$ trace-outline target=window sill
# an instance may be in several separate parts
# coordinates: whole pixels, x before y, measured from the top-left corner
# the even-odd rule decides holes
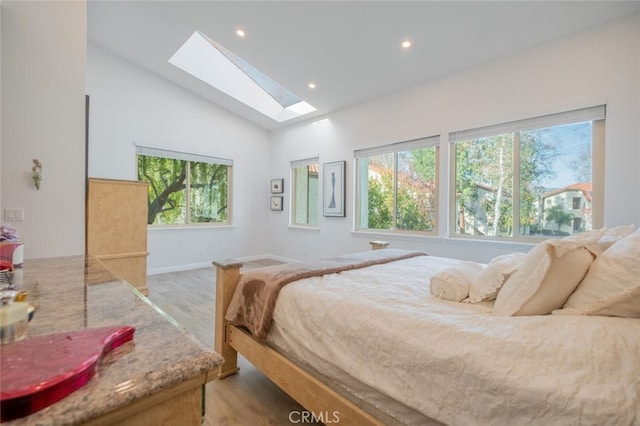
[[[147,226],[147,230],[153,232],[157,231],[180,230],[196,230],[200,231],[205,230],[226,230],[235,229],[234,225],[227,224],[223,225],[217,225],[200,224],[196,225],[172,225],[167,226],[163,225]]]
[[[318,232],[321,230],[317,227],[307,227],[303,226],[289,225],[288,228],[290,230],[308,232]]]
[[[485,239],[446,237],[431,235],[403,234],[388,232],[378,232],[352,231],[351,233],[354,237],[383,240],[388,241],[422,241],[435,244],[443,243],[447,245],[454,245],[468,247],[486,248],[489,247],[499,248],[503,250],[512,251],[524,252],[528,251],[542,240],[528,241],[517,240],[511,241],[505,241],[489,239]]]
[[[523,252],[529,251],[530,249],[541,241],[524,241],[520,240],[508,241],[489,239],[484,239],[466,238],[462,237],[458,238],[454,237],[449,237],[442,240],[448,244],[470,247],[476,247],[480,248],[493,247],[508,250]]]
[[[421,234],[408,234],[389,232],[382,232],[360,231],[352,231],[351,234],[356,237],[368,238],[372,238],[384,240],[402,240],[413,241],[418,240],[434,242],[439,243],[444,239],[436,235]]]

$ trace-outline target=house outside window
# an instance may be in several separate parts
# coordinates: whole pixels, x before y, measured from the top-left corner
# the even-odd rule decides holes
[[[138,146],[136,146],[138,181],[149,182],[148,215],[148,224],[166,226],[183,225],[225,225],[231,223],[230,204],[232,160]]]
[[[355,151],[356,169],[356,230],[399,233],[433,234],[437,233],[437,198],[438,152],[439,136],[425,138]]]
[[[296,226],[300,226],[317,227],[318,223],[319,199],[319,166],[318,157],[292,161],[291,166],[292,197],[291,204],[291,225]]]
[[[603,195],[603,155],[605,106],[584,109],[458,132],[450,133],[453,181],[451,234],[458,237],[507,239],[569,235],[602,226]]]

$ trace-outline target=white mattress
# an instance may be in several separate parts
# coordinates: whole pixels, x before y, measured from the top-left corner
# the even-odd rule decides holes
[[[542,424],[546,425],[595,424],[637,425],[640,421],[640,319],[582,316],[556,316],[504,317],[492,315],[490,306],[445,302],[430,295],[429,280],[434,273],[460,261],[430,256],[422,256],[388,264],[298,281],[283,287],[277,302],[269,341],[337,379],[347,375],[428,417],[447,424]]]

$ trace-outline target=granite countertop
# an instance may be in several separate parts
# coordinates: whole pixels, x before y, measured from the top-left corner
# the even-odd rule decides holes
[[[106,270],[98,260],[83,255],[45,259],[25,260],[22,268],[15,272],[16,290],[30,290],[27,301],[36,307],[35,315],[29,326],[29,336],[35,336],[104,326],[133,325],[136,330],[132,341],[125,343],[106,355],[99,364],[96,375],[84,386],[58,402],[29,416],[2,424],[13,425],[56,425],[81,423],[187,380],[206,373],[211,374],[223,361],[221,356],[178,327],[175,322],[127,283],[119,280]]]

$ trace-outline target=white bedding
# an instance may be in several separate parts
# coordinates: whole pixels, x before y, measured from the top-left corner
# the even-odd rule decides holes
[[[490,305],[468,304],[444,301],[432,296],[429,290],[430,277],[436,272],[461,261],[430,256],[421,256],[383,265],[302,280],[285,286],[280,293],[274,313],[274,322],[268,341],[309,362],[317,357],[367,385],[435,420],[452,425],[482,424],[601,425],[640,425],[640,319],[585,316],[564,316],[554,315],[515,317],[493,316]]]

